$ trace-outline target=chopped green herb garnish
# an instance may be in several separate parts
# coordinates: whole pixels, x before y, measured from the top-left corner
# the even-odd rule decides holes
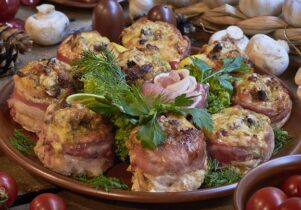
[[[115,177],[107,177],[103,175],[101,175],[91,178],[92,179],[86,178],[88,177],[83,175],[81,176],[76,176],[73,178],[81,182],[86,183],[90,185],[96,189],[102,188],[107,192],[112,189],[118,189],[127,190],[128,188],[129,187],[125,184],[121,183],[119,179]]]
[[[273,153],[273,155],[277,154],[282,148],[290,142],[292,141],[292,137],[288,134],[288,132],[280,128],[275,128],[274,131],[275,141],[275,145]]]
[[[241,178],[241,174],[235,170],[231,168],[227,167],[222,167],[217,161],[210,158],[208,160],[208,172],[205,178],[203,186],[205,188],[210,188],[217,187],[225,185],[230,184],[237,182]]]
[[[186,108],[193,103],[192,98],[185,95],[178,96],[173,102],[166,102],[161,95],[151,102],[142,96],[139,91],[135,86],[129,86],[126,82],[124,74],[116,62],[112,53],[104,47],[100,55],[96,55],[92,52],[88,51],[83,54],[81,59],[73,64],[76,69],[83,72],[82,80],[84,84],[84,93],[72,95],[67,98],[67,102],[71,103],[77,101],[98,113],[106,115],[114,119],[121,117],[131,121],[133,126],[140,126],[137,133],[137,137],[145,148],[154,149],[157,145],[162,144],[165,139],[165,133],[161,126],[157,121],[157,117],[163,114],[172,113],[184,116],[191,115],[194,123],[199,128],[212,129],[212,119],[205,109],[200,109]]]
[[[33,149],[35,145],[33,141],[32,141],[20,131],[17,129],[15,129],[12,137],[10,137],[9,142],[14,147],[21,152],[26,155],[30,155],[33,154]]]

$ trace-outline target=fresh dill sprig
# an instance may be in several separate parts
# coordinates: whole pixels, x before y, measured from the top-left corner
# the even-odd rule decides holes
[[[75,179],[81,182],[86,183],[98,190],[100,188],[104,189],[107,192],[111,190],[112,189],[118,189],[127,190],[128,188],[127,184],[121,183],[119,179],[115,177],[107,177],[103,175],[96,176],[90,179],[87,176],[83,175],[81,176],[74,176],[74,180]]]
[[[229,184],[231,184],[240,180],[241,176],[241,174],[235,170],[231,168],[227,167],[221,167],[218,161],[214,159],[209,158],[208,161],[208,171],[205,177],[204,183],[203,186],[205,188],[210,188],[217,187]]]
[[[288,132],[280,128],[274,128],[276,129],[272,129],[274,130],[275,142],[275,146],[274,148],[273,155],[277,154],[282,148],[290,142],[292,141],[292,137],[288,134]]]
[[[123,117],[132,121],[134,126],[140,126],[136,136],[141,142],[143,146],[149,149],[153,149],[165,140],[165,133],[156,119],[161,115],[168,113],[173,113],[184,116],[191,115],[196,127],[201,128],[212,129],[212,119],[205,109],[186,108],[193,103],[192,98],[185,95],[178,96],[174,102],[167,102],[160,96],[154,99],[152,103],[148,103],[148,100],[141,95],[139,90],[134,86],[129,86],[126,82],[124,73],[117,64],[111,51],[103,47],[101,55],[95,55],[94,52],[85,52],[80,59],[73,64],[73,67],[83,72],[82,80],[84,84],[84,89],[82,94],[75,94],[68,97],[66,102],[71,103],[75,101],[79,102],[96,112],[109,116],[109,118]]]
[[[26,155],[30,155],[33,154],[34,142],[32,141],[19,130],[17,129],[15,129],[13,135],[10,137],[9,142],[9,143],[19,151]]]

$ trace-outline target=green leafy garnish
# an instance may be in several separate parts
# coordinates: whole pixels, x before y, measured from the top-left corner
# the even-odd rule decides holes
[[[86,177],[88,176],[83,175],[81,176],[76,176],[73,178],[81,182],[86,183],[90,185],[96,189],[102,188],[107,192],[112,189],[118,189],[127,190],[128,188],[127,184],[121,183],[119,179],[115,177],[107,177],[103,175],[100,175],[92,178],[90,179]]]
[[[220,70],[212,70],[208,64],[202,60],[194,57],[190,57],[192,64],[187,66],[190,71],[191,75],[195,77],[199,83],[208,83],[210,86],[208,97],[208,106],[207,108],[209,113],[214,114],[231,105],[231,101],[230,100],[232,95],[233,89],[233,82],[240,79],[230,74],[235,72],[246,73],[250,70],[250,66],[245,63],[243,57],[238,56],[235,58],[229,58],[223,59],[223,65]]]
[[[292,137],[288,134],[288,132],[280,128],[275,128],[274,131],[275,141],[275,145],[273,153],[273,155],[277,154],[282,148],[290,142],[292,141]]]
[[[116,128],[114,146],[115,153],[119,158],[119,159],[123,161],[127,160],[128,156],[128,151],[125,144],[127,139],[129,138],[130,133],[134,127],[135,127],[136,123],[131,121],[132,120],[128,119],[122,117],[118,117],[118,118],[112,120]]]
[[[237,182],[241,178],[241,174],[235,170],[231,168],[227,167],[222,167],[217,160],[209,158],[208,161],[208,171],[204,181],[203,187],[206,188],[210,188],[217,187],[225,185],[230,184]]]
[[[193,103],[192,97],[184,95],[179,96],[172,102],[166,102],[162,96],[159,96],[151,102],[142,96],[139,91],[135,86],[129,86],[126,82],[124,74],[116,62],[112,53],[104,47],[100,55],[95,55],[92,51],[85,52],[80,60],[76,61],[73,65],[77,70],[83,72],[82,80],[84,84],[84,93],[72,95],[67,98],[67,102],[71,103],[75,101],[79,102],[96,112],[106,115],[111,119],[115,119],[120,117],[131,121],[132,126],[140,126],[137,133],[137,137],[145,148],[154,149],[157,145],[162,144],[165,138],[165,133],[162,127],[157,121],[157,117],[168,113],[172,113],[184,116],[190,115],[198,128],[212,129],[212,121],[210,116],[205,109],[190,109],[186,107]]]
[[[10,137],[9,142],[12,146],[16,148],[17,150],[26,155],[30,155],[33,154],[33,149],[35,145],[33,141],[32,141],[19,130],[17,129],[15,129],[12,137]]]
[[[214,114],[219,112],[225,108],[230,106],[231,104],[231,93],[222,87],[219,83],[213,81],[211,82],[210,83],[210,89],[207,97],[207,101],[208,105],[207,109],[209,113]]]

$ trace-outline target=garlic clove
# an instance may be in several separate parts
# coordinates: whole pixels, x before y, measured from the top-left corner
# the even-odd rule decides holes
[[[295,82],[297,85],[301,85],[301,67],[300,67],[297,72],[295,76]]]
[[[226,30],[226,32],[229,38],[233,39],[234,40],[240,40],[244,38],[244,34],[242,30],[239,27],[235,26],[229,26]]]

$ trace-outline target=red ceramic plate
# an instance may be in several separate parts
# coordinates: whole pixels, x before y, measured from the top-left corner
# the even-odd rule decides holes
[[[86,0],[86,2],[78,0],[49,0],[47,1],[59,4],[66,6],[81,8],[91,8],[95,7],[96,3],[92,3],[96,1],[90,0]],[[118,2],[121,2],[125,0],[123,0],[118,0]]]
[[[9,144],[9,138],[12,134],[14,129],[20,127],[11,119],[7,105],[7,100],[13,89],[13,84],[10,80],[0,91],[0,146],[5,153],[30,172],[54,184],[73,191],[96,197],[118,200],[145,203],[165,203],[186,202],[206,200],[221,197],[232,194],[236,187],[237,183],[220,187],[207,189],[200,189],[196,191],[188,192],[164,193],[136,192],[121,190],[112,190],[109,192],[94,189],[87,185],[79,182],[73,179],[56,173],[49,170],[42,165],[36,157],[26,157]],[[299,153],[301,150],[301,132],[300,128],[301,110],[301,104],[294,95],[293,97],[293,102],[294,104],[291,117],[285,126],[285,129],[293,136],[294,140],[277,154],[277,157],[286,155]],[[124,182],[129,183],[131,176],[126,170],[127,166],[124,164],[118,164],[108,171],[106,175],[111,176],[115,176],[119,178]],[[31,139],[36,139],[36,136],[26,133],[26,134],[30,135]]]

